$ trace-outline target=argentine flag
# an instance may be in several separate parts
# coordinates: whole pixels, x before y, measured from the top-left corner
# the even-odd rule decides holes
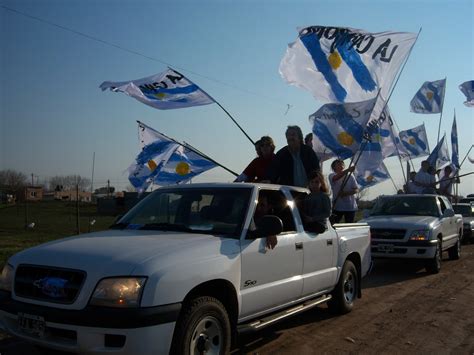
[[[380,88],[382,97],[387,97],[395,77],[398,71],[411,49],[416,39],[416,33],[391,32],[371,33],[361,30],[349,28],[318,26],[302,28],[296,41],[288,45],[287,51],[280,63],[279,71],[283,79],[288,83],[304,89],[310,91],[314,98],[323,102],[359,102],[375,97]]]
[[[446,139],[446,135],[443,136],[443,137],[438,143],[427,159],[431,166],[435,167],[436,170],[441,169],[451,163],[448,148]]]
[[[361,143],[366,126],[377,98],[373,99],[357,103],[335,104],[336,103],[323,105],[318,111],[309,116],[309,120],[313,124],[312,133],[317,138],[313,140],[313,148],[322,161],[332,157],[337,157],[344,159],[351,157],[359,148]]]
[[[131,97],[145,104],[155,108],[164,110],[181,108],[211,104],[215,102],[210,96],[183,75],[169,68],[167,71],[144,78],[126,82],[113,82],[107,81],[102,83],[100,87],[103,91],[107,89],[116,92],[122,92]]]
[[[167,185],[183,183],[187,182],[194,177],[217,166],[215,163],[203,157],[183,146],[179,146],[168,160],[154,180],[154,184],[162,186]]]
[[[411,158],[426,156],[430,154],[427,136],[424,124],[404,131],[400,131],[399,135],[400,141],[404,148]]]
[[[445,93],[446,79],[435,81],[432,82],[426,81],[418,91],[413,98],[410,103],[411,112],[425,114],[440,113],[442,110]]]
[[[370,164],[370,160],[366,159],[363,159],[363,155],[356,166],[355,177],[357,182],[361,190],[373,186],[386,180],[390,179],[390,175],[384,163],[380,161],[378,167],[376,162],[375,164]]]

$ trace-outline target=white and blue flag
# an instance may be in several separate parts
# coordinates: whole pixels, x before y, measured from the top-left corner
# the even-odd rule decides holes
[[[467,81],[463,83],[459,86],[459,88],[464,95],[465,95],[467,100],[463,103],[467,106],[470,107],[474,107],[474,80],[470,80],[472,81]]]
[[[144,124],[139,121],[139,138],[141,149],[142,149],[128,169],[130,182],[139,192],[143,192],[152,184],[161,185],[161,186],[186,182],[197,175],[201,173],[217,166],[217,164],[207,159],[159,132]]]
[[[364,101],[376,96],[379,89],[382,96],[387,97],[395,77],[416,39],[416,33],[391,32],[371,33],[356,29],[339,27],[311,26],[300,30],[296,41],[288,45],[287,51],[280,63],[279,71],[283,79],[288,83],[309,91],[318,100],[324,102],[355,102]]]
[[[441,169],[451,163],[448,148],[446,139],[446,135],[445,134],[441,140],[438,143],[427,159],[431,166],[435,167],[436,171],[437,170]]]
[[[355,173],[355,177],[360,189],[361,190],[373,186],[386,180],[390,179],[390,175],[384,163],[380,161],[378,167],[376,162],[373,164],[370,163],[370,157],[364,158],[363,154],[356,167]]]
[[[459,159],[458,136],[457,131],[456,116],[454,115],[451,134],[452,152],[452,159],[451,157],[452,162],[457,169],[459,169],[460,168]]]
[[[125,82],[113,82],[107,81],[102,83],[100,87],[103,91],[107,89],[116,92],[122,92],[129,96],[134,98],[139,101],[154,108],[164,110],[190,107],[211,104],[215,102],[210,96],[183,75],[169,68],[167,71],[144,78]]]
[[[154,184],[163,186],[167,185],[183,183],[187,182],[198,175],[217,166],[215,163],[205,158],[191,150],[183,146],[179,146],[168,160],[154,180]]]
[[[312,133],[317,139],[313,139],[313,148],[318,156],[322,156],[321,160],[328,159],[332,156],[344,159],[351,157],[358,149],[361,143],[366,126],[372,112],[376,98],[362,102],[341,104],[333,103],[324,105],[317,111],[308,117],[313,126]]]
[[[401,143],[411,158],[426,156],[430,154],[427,136],[424,124],[404,131],[400,131],[399,136]]]
[[[162,168],[168,161],[175,151],[180,145],[169,138],[144,124],[139,121],[139,139],[141,151],[137,156],[135,160],[128,169],[130,183],[140,192],[144,192],[153,182],[155,178]]]
[[[411,112],[425,114],[441,113],[445,94],[446,79],[441,80],[434,81],[432,82],[426,81],[418,91],[413,98],[410,103]]]

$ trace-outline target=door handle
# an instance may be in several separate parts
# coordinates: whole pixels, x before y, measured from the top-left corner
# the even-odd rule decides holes
[[[332,239],[328,239],[327,242],[328,247],[329,246],[334,244],[333,243]]]
[[[303,248],[303,242],[296,242],[295,245],[295,249],[298,250],[302,250]]]

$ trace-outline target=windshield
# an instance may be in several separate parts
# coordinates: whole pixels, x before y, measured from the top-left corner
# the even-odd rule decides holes
[[[392,197],[385,197],[379,199],[371,211],[370,216],[393,215],[433,216],[437,217],[439,216],[438,207],[436,203],[436,199],[434,197],[410,196],[396,196]]]
[[[471,217],[472,215],[472,207],[468,205],[453,205],[453,208],[456,214],[462,214],[463,217]]]
[[[172,231],[182,231],[186,232],[233,236],[239,239],[248,207],[251,188],[182,188],[157,190],[142,201],[117,222],[111,228]]]

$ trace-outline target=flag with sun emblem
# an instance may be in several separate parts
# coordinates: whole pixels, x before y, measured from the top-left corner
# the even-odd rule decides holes
[[[312,131],[316,139],[313,140],[313,148],[321,160],[326,160],[332,157],[337,157],[344,159],[351,157],[359,148],[363,137],[364,131],[373,109],[376,98],[362,102],[341,104],[332,103],[324,105],[317,111],[308,117],[313,126]]]
[[[411,158],[426,156],[430,154],[427,136],[424,124],[404,131],[400,131],[399,136],[400,141],[403,146],[408,153]]]
[[[167,185],[183,183],[187,182],[194,177],[217,166],[215,163],[207,159],[184,146],[179,146],[168,160],[154,180],[154,184],[162,186]]]
[[[288,45],[287,51],[280,63],[279,71],[283,79],[288,83],[309,91],[318,100],[324,102],[355,102],[362,101],[375,97],[379,89],[383,97],[387,97],[397,72],[408,55],[416,39],[416,33],[392,32],[370,33],[359,29],[319,26],[310,26],[300,30],[296,41]]]
[[[360,190],[373,186],[386,180],[390,179],[390,175],[384,163],[382,161],[379,166],[374,166],[374,164],[367,164],[370,160],[360,158],[356,168],[355,175],[356,180],[359,186]]]
[[[447,165],[451,164],[451,161],[447,144],[446,135],[444,135],[437,145],[433,150],[427,159],[431,166],[435,167],[436,170],[441,169]]]
[[[180,145],[168,137],[158,132],[144,124],[140,122],[138,124],[139,130],[140,152],[128,169],[130,183],[140,192],[144,192],[150,185],[179,146]]]
[[[417,113],[426,114],[440,113],[442,110],[444,98],[446,83],[446,79],[430,82],[425,82],[412,99],[410,103],[411,112]]]
[[[107,89],[116,92],[122,92],[129,96],[134,98],[139,101],[154,108],[164,110],[190,107],[211,104],[215,102],[210,96],[183,75],[169,68],[167,71],[144,78],[126,82],[113,82],[107,81],[102,83],[100,87],[103,91]]]

